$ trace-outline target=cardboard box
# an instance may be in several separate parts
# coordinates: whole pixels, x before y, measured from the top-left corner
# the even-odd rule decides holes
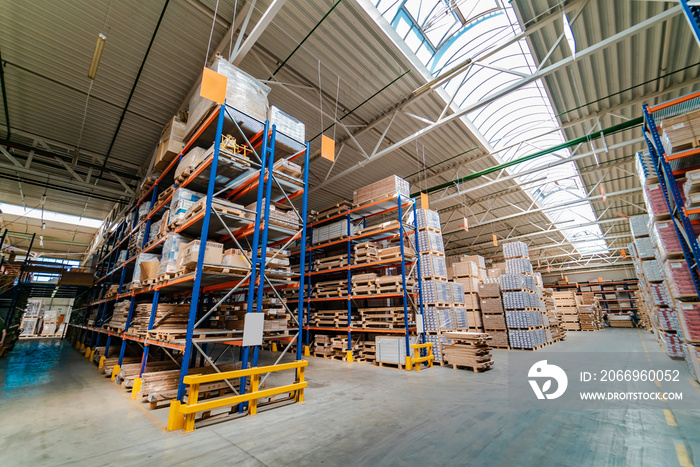
[[[140,281],[143,282],[150,279],[155,279],[157,276],[158,270],[160,263],[159,261],[146,261],[140,263],[141,272],[140,275]]]
[[[221,264],[236,267],[246,268],[250,268],[250,262],[244,252],[238,249],[228,249],[223,252],[222,260]]]
[[[479,285],[479,294],[480,298],[485,298],[489,297],[500,298],[501,294],[500,289],[500,285],[497,283],[488,284],[490,283],[483,283]]]
[[[453,273],[453,277],[472,277],[479,278],[479,269],[477,263],[470,261],[460,261],[462,262],[452,264]]]
[[[182,269],[187,267],[191,267],[197,263],[200,247],[200,240],[194,240],[181,248],[178,254],[178,269]],[[204,263],[217,264],[222,264],[223,244],[209,241],[206,242],[204,259]]]
[[[182,152],[185,129],[185,123],[180,122],[177,117],[173,117],[164,128],[161,134],[161,138],[156,151],[156,157],[154,167],[160,170],[165,169],[174,158]]]
[[[473,294],[465,293],[465,301],[464,299],[465,307],[469,310],[476,310],[480,309],[480,303],[479,298],[477,294]]]
[[[456,283],[462,284],[465,293],[479,293],[479,282],[478,278],[470,277],[465,278],[460,278],[454,279],[455,284]]]

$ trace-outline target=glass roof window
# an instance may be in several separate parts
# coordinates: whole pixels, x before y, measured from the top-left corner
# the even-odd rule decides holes
[[[463,109],[537,72],[537,66],[526,40],[517,41],[497,51],[492,51],[522,30],[511,4],[497,0],[375,0],[375,6],[415,55],[408,58],[424,66],[433,78],[437,77],[470,59],[474,60],[463,70],[441,85],[454,104]],[[515,178],[542,211],[582,255],[604,254],[609,251],[591,205],[586,199],[586,189],[573,162],[546,169],[547,164],[567,158],[572,154],[566,148],[508,168],[510,174],[533,171]],[[541,79],[535,80],[466,115],[490,145],[494,156],[500,162],[510,161],[566,142]],[[486,59],[477,59],[488,52],[492,52]],[[542,166],[541,172],[532,170]]]

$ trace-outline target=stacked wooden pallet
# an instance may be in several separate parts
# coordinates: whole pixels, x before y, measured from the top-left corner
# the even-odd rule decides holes
[[[373,363],[376,361],[376,341],[365,341],[361,342],[362,348],[359,353],[358,361]]]
[[[189,317],[190,304],[168,304],[162,303],[157,305],[152,331],[162,331],[166,332],[179,331],[186,329]],[[147,332],[152,308],[152,304],[148,303],[145,303],[136,305],[134,319],[128,331],[138,334],[143,334]]]
[[[330,355],[334,352],[331,347],[331,341],[328,335],[321,334],[317,334],[314,338],[314,356],[319,357],[325,357]]]
[[[314,297],[321,298],[340,297],[344,297],[348,294],[347,280],[334,280],[332,281],[324,281],[313,284]]]
[[[368,295],[377,293],[377,282],[378,276],[374,273],[369,273],[365,274],[360,274],[352,276],[352,295]]]
[[[354,246],[353,264],[361,264],[375,262],[380,260],[379,255],[382,249],[378,244],[371,242],[362,242]]]
[[[400,294],[404,293],[403,280],[403,276],[397,275],[399,276],[382,276],[377,278],[378,291],[382,294]],[[412,277],[405,277],[407,293],[414,293],[415,279]]]
[[[123,387],[126,388],[132,388],[135,377],[138,377],[141,370],[141,362],[137,363],[134,363],[122,365],[120,373],[115,376],[115,381]],[[165,361],[149,361],[146,366],[144,373],[150,373],[154,372],[178,369],[179,365],[169,359]]]
[[[309,317],[309,321],[312,326],[323,327],[347,327],[348,322],[348,313],[347,309],[343,309],[339,310],[335,309],[329,310],[317,310],[312,312]],[[352,321],[359,319],[359,315],[353,311],[352,314]]]
[[[314,270],[319,271],[328,270],[348,266],[348,259],[347,254],[342,254],[323,258],[321,258],[314,260]]]
[[[406,325],[404,317],[404,307],[399,307],[360,308],[358,311],[361,316],[361,327],[367,329],[405,329]],[[413,311],[409,308],[408,316],[409,326],[414,322],[414,316]]]
[[[471,332],[446,332],[443,334],[449,343],[443,344],[443,358],[444,362],[456,369],[461,368],[466,368],[471,369],[475,372],[479,372],[489,370],[493,364],[489,343],[491,338],[488,334]]]
[[[175,369],[145,372],[141,375],[142,383],[141,389],[138,393],[139,397],[144,397],[159,394],[162,396],[157,400],[173,399],[176,395],[180,376],[180,368]],[[189,369],[189,374],[196,375],[200,374],[202,375],[220,372],[233,371],[241,369],[241,363],[236,363],[217,365],[218,371],[213,367],[208,365]],[[204,392],[224,390],[230,387],[224,382],[209,384],[204,388],[200,386],[200,393]],[[235,388],[238,389],[239,379],[229,381]]]
[[[338,203],[332,205],[323,209],[312,215],[313,221],[320,221],[340,214],[352,208],[352,203],[345,200]]]

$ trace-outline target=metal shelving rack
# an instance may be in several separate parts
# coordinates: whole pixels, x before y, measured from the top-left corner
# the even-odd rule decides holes
[[[671,219],[683,250],[683,254],[691,273],[696,293],[700,296],[700,277],[698,267],[698,260],[700,256],[700,247],[693,230],[693,224],[698,223],[697,216],[700,212],[700,208],[686,209],[676,182],[676,176],[682,176],[689,170],[689,166],[697,165],[694,160],[700,153],[700,148],[691,149],[672,154],[666,154],[656,122],[661,120],[686,113],[700,108],[700,92],[696,92],[689,95],[652,107],[648,105],[643,106],[645,123],[644,128],[645,138],[659,183],[663,192],[665,201],[671,215]]]
[[[319,221],[309,224],[307,268],[302,263],[301,268],[307,279],[307,287],[305,335],[305,344],[308,348],[310,344],[310,331],[346,332],[348,338],[347,361],[353,361],[352,352],[352,333],[403,334],[405,338],[406,360],[406,368],[410,369],[411,350],[410,335],[417,332],[417,327],[409,327],[409,307],[415,312],[417,321],[423,316],[423,303],[421,275],[413,271],[420,271],[420,257],[418,246],[418,228],[405,222],[411,213],[415,223],[417,216],[417,200],[398,195],[353,208]],[[352,316],[353,305],[356,301],[369,299],[401,299],[404,315],[404,329],[364,328],[353,327]],[[399,266],[402,278],[403,294],[395,294],[353,295],[352,284],[352,274],[357,271],[380,270]],[[401,260],[383,260],[367,263],[351,264],[353,246],[354,242],[369,241],[399,240]],[[309,322],[312,302],[341,301],[347,303],[347,327],[325,327],[311,326]],[[348,292],[345,297],[318,298],[312,296],[312,286],[313,278],[318,275],[344,274],[347,281]],[[348,266],[318,271],[311,271],[314,252],[326,251],[345,248],[348,259]],[[314,245],[311,241],[314,227],[343,219],[347,220],[347,231],[346,238]],[[367,220],[377,216],[390,215],[394,213],[398,220],[398,226],[364,234],[352,234],[352,224],[362,222],[363,227],[367,227]],[[406,238],[416,255],[415,261],[407,261],[405,258]],[[417,292],[409,293],[406,286],[406,277],[415,277]],[[422,331],[418,333],[421,343],[425,342]]]
[[[304,276],[298,284],[266,274],[266,267],[273,258],[267,255],[268,247],[277,246],[283,250],[296,243],[300,244],[302,270],[306,256],[305,243],[308,196],[309,145],[298,142],[280,133],[268,122],[260,122],[225,104],[217,107],[211,116],[207,118],[155,182],[134,204],[103,242],[98,255],[96,284],[90,294],[91,298],[83,323],[74,323],[73,328],[78,331],[74,338],[85,346],[98,347],[102,334],[107,337],[105,356],[109,356],[112,337],[121,339],[119,366],[123,363],[127,342],[135,342],[143,346],[141,373],[146,369],[151,346],[181,351],[182,360],[177,399],[182,402],[187,388],[183,381],[198,352],[201,360],[215,367],[215,363],[206,352],[210,344],[240,346],[240,360],[245,368],[258,366],[259,346],[243,346],[241,339],[228,337],[199,339],[194,338],[194,331],[223,303],[233,295],[246,295],[247,313],[262,313],[264,291],[273,291],[279,297],[278,289],[299,287],[298,312],[296,316],[284,305],[297,322],[296,328],[289,328],[284,337],[276,333],[268,338],[289,343],[278,359],[277,364],[294,342],[301,341],[304,297]],[[154,252],[163,246],[165,237],[148,245],[151,224],[163,211],[175,191],[159,201],[158,194],[171,186],[205,189],[206,208],[172,231],[176,233],[189,233],[204,243],[207,239],[234,245],[243,251],[239,241],[246,239],[251,246],[250,269],[238,275],[211,273],[204,271],[205,248],[199,248],[196,271],[135,290],[124,291],[127,268],[134,265],[139,253]],[[165,294],[190,302],[185,342],[163,341],[130,333],[137,297],[151,297],[152,304],[148,330],[154,328],[157,307]],[[174,170],[189,149],[197,145],[208,147],[214,141],[213,152],[179,185],[174,181]],[[231,162],[232,154],[223,154],[230,158],[223,170],[219,164],[222,153],[221,144],[223,134],[232,134],[250,150],[249,154],[255,158],[246,164]],[[212,201],[215,196],[247,204],[255,200],[254,219],[218,212],[212,209]],[[102,328],[115,301],[129,298],[129,309],[123,334]],[[271,201],[290,204],[299,219],[294,227],[282,227],[263,220],[270,218]],[[303,157],[303,180],[280,175],[273,165],[282,158],[292,161]],[[123,245],[136,234],[144,224],[145,229],[140,250],[120,264],[116,263]],[[117,295],[108,298],[104,295],[118,273],[119,278]],[[149,214],[139,221],[139,208],[150,198]],[[301,197],[301,214],[291,203],[295,197]],[[97,316],[93,326],[88,326],[88,319],[97,306]],[[246,382],[244,376],[240,382],[240,394],[245,393]],[[283,141],[286,151],[275,148],[278,141]],[[301,359],[301,346],[297,344],[296,361]],[[133,215],[132,229],[125,220]],[[212,221],[215,217],[221,224],[213,228]],[[240,334],[244,331],[227,331],[223,334]]]

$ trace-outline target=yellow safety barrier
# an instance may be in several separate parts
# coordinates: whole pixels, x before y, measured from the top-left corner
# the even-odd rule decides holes
[[[310,357],[310,350],[308,345],[305,345],[303,351],[303,355],[308,357],[309,355]]]
[[[88,347],[86,347],[83,355],[85,358],[89,358],[90,357],[90,353],[91,349]]]
[[[422,344],[412,344],[411,347],[414,351],[415,357],[411,360],[414,365],[413,369],[420,372],[420,367],[422,362],[428,362],[430,369],[433,365],[434,358],[432,350],[433,343],[426,343]],[[424,357],[420,357],[420,350],[424,348],[428,349],[428,355]]]
[[[142,386],[142,378],[140,377],[136,377],[133,383],[132,390],[130,398],[133,399],[137,399],[138,395],[138,394],[141,390]]]
[[[115,364],[117,365],[114,365],[111,376],[111,381],[115,381],[116,376],[121,372],[121,368],[119,364]]]
[[[98,364],[98,368],[103,368],[105,363],[106,358],[105,356],[101,356]]]
[[[194,430],[195,417],[197,413],[240,404],[244,402],[249,402],[249,415],[256,415],[259,399],[273,396],[289,392],[296,402],[303,402],[303,393],[308,384],[305,380],[305,367],[309,365],[307,360],[300,360],[295,362],[203,375],[189,375],[184,378],[183,383],[189,385],[187,404],[183,404],[176,400],[171,403],[167,429],[171,431],[184,428],[185,433]],[[251,376],[250,392],[243,394],[202,402],[198,402],[200,384],[210,383],[239,378]],[[260,390],[260,375],[285,370],[297,370],[297,380],[291,384],[270,389]]]

